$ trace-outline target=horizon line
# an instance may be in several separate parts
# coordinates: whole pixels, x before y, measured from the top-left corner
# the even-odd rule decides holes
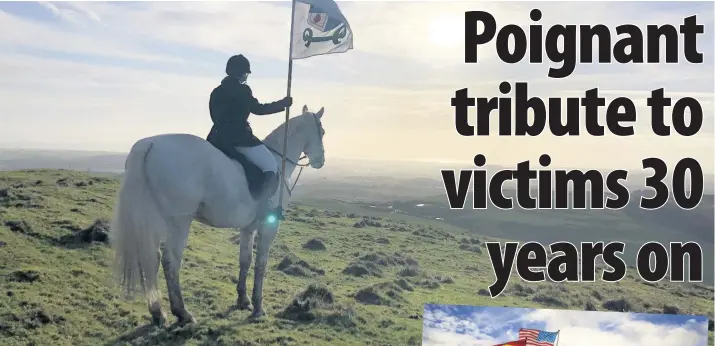
[[[415,159],[393,158],[373,158],[361,156],[338,156],[334,158],[342,160],[374,161],[385,162],[404,162],[430,164],[450,164],[464,166],[470,166],[470,162],[465,162],[461,160],[456,160],[433,158]],[[34,151],[39,152],[43,151],[48,152],[68,152],[111,155],[128,155],[129,151],[124,152],[107,150],[89,150],[73,149],[43,148],[31,147],[25,148],[0,146],[0,151]],[[588,170],[607,171],[614,171],[620,169],[624,169],[629,172],[635,170],[626,168],[588,168]],[[549,167],[553,170],[572,170],[576,169],[583,170],[583,167]],[[711,180],[715,179],[715,172],[704,172],[705,177],[711,177]],[[509,168],[509,166],[496,164],[483,166],[486,167]]]

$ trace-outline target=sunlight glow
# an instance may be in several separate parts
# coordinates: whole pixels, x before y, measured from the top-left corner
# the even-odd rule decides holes
[[[434,19],[428,24],[427,28],[429,40],[432,44],[443,47],[452,48],[459,46],[461,44],[464,34],[463,23],[459,19],[445,16],[441,16]]]

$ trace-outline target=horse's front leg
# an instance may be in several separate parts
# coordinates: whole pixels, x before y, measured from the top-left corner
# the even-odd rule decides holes
[[[239,265],[239,271],[237,287],[237,297],[236,306],[241,310],[247,310],[251,308],[251,302],[247,294],[247,289],[246,284],[248,272],[250,268],[252,260],[255,231],[255,225],[252,224],[240,230]]]
[[[257,318],[265,314],[262,305],[263,296],[262,295],[263,286],[269,254],[269,251],[273,241],[274,241],[278,231],[278,224],[273,225],[261,226],[258,230],[258,240],[256,252],[256,261],[254,275],[254,284],[252,297],[253,309],[252,317]]]

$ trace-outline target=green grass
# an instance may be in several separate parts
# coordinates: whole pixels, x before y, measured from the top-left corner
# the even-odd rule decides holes
[[[101,345],[105,344],[176,345],[295,345],[420,345],[422,305],[432,303],[582,309],[587,305],[602,311],[609,301],[624,300],[630,311],[655,312],[675,308],[684,313],[713,316],[713,287],[694,284],[644,283],[635,278],[633,269],[627,278],[615,284],[597,283],[527,284],[513,278],[504,294],[495,299],[478,293],[494,281],[486,250],[480,253],[458,248],[465,239],[488,239],[445,224],[406,216],[373,216],[373,224],[357,228],[353,226],[363,218],[349,210],[325,211],[298,204],[290,210],[272,249],[264,291],[267,317],[257,322],[248,321],[249,312],[230,310],[236,298],[234,281],[238,271],[236,231],[216,229],[194,223],[183,265],[181,280],[187,306],[197,319],[199,324],[180,327],[153,328],[147,325],[150,317],[143,301],[122,301],[110,280],[111,250],[102,242],[84,244],[71,236],[96,220],[109,218],[119,183],[115,178],[69,171],[38,170],[0,173],[0,288],[0,345]],[[418,276],[402,278],[412,290],[398,288],[399,272],[413,266],[402,264],[377,266],[382,276],[354,277],[341,272],[358,258],[376,252],[417,261]],[[314,321],[304,321],[279,315],[296,297],[312,283],[327,286],[335,301],[316,308]],[[304,276],[289,275],[274,268],[287,256],[295,256],[324,271],[324,275]],[[382,305],[364,304],[354,297],[360,291],[377,293]],[[318,237],[327,249],[322,251],[304,249],[303,244]],[[168,303],[164,296],[163,306],[168,312]],[[67,187],[56,183],[65,178]],[[249,278],[249,291],[252,286],[252,274]],[[162,279],[162,294],[166,296]]]
[[[449,210],[445,195],[406,200],[397,200],[378,202],[348,202],[316,197],[302,201],[316,208],[329,208],[333,210],[354,210],[373,215],[385,215],[384,211],[395,210],[424,219],[442,218],[441,223],[447,223],[459,228],[470,230],[481,235],[512,239],[519,241],[537,241],[543,244],[549,244],[558,241],[568,241],[573,243],[601,241],[606,242],[619,241],[627,244],[622,259],[629,264],[635,264],[637,251],[644,243],[654,241],[664,244],[671,242],[687,242],[692,241],[700,244],[704,259],[712,259],[715,252],[713,244],[713,194],[705,194],[702,201],[694,210],[683,210],[672,202],[657,210],[642,210],[637,204],[642,191],[632,191],[630,204],[621,210],[525,210],[518,208],[511,210],[499,210],[495,208],[484,210],[473,210],[469,207],[463,210]],[[714,263],[710,260],[703,260],[703,282],[711,286],[714,281]]]

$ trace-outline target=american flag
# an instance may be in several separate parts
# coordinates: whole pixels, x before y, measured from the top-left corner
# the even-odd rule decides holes
[[[552,332],[544,331],[533,329],[525,329],[523,328],[519,330],[519,334],[518,339],[527,339],[527,346],[555,346],[555,345],[559,332]]]

